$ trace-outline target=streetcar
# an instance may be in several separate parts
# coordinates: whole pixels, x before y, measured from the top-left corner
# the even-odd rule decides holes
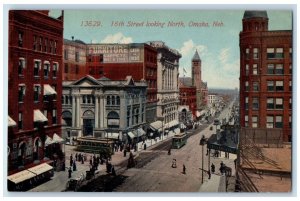
[[[186,144],[187,140],[187,135],[184,133],[179,133],[181,134],[177,134],[173,136],[172,143],[172,148],[179,149]]]
[[[85,152],[87,153],[100,154],[107,158],[114,154],[114,142],[115,141],[102,138],[86,137],[79,137],[81,138],[77,138],[77,142],[76,151]]]

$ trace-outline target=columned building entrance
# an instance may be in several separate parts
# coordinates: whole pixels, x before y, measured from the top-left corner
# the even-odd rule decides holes
[[[83,136],[93,136],[93,132],[95,127],[95,116],[93,112],[89,110],[87,111],[85,111],[83,115]]]

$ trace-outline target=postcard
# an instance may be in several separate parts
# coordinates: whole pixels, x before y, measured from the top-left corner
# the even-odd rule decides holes
[[[204,10],[196,9],[104,9],[26,10],[12,9],[8,11],[8,89],[7,100],[8,106],[7,145],[7,192],[138,192],[223,193],[227,192],[242,193],[273,192],[288,193],[292,191],[292,106],[293,42],[292,10],[245,9],[233,10]]]

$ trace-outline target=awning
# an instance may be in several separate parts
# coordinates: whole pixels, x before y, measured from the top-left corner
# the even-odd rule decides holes
[[[51,139],[47,134],[45,142],[45,146],[47,146],[53,143],[54,143],[52,139]]]
[[[196,116],[199,117],[205,114],[205,110],[203,110],[199,112],[199,111],[196,112]]]
[[[163,125],[162,121],[156,121],[152,123],[151,122],[150,127],[156,130],[161,131],[162,129],[162,125]]]
[[[182,123],[181,122],[180,127],[181,129],[185,129],[187,127]]]
[[[137,131],[138,136],[142,136],[147,134],[146,133],[142,128],[138,128]]]
[[[107,136],[108,138],[117,139],[119,138],[119,133],[107,133]]]
[[[28,171],[29,171],[37,175],[39,175],[53,169],[53,167],[46,163],[45,163],[38,165],[28,169]]]
[[[43,115],[43,114],[40,110],[36,109],[35,111],[34,109],[34,122],[45,122],[49,120]]]
[[[128,132],[129,137],[133,139],[135,136],[133,133],[134,132]]]
[[[17,184],[32,178],[36,176],[35,174],[27,170],[23,170],[23,171],[16,173],[12,175],[8,176],[8,180],[16,184]]]
[[[48,84],[44,84],[44,95],[56,95],[57,94],[55,90]]]
[[[12,127],[17,125],[15,121],[9,116],[8,117],[8,127]]]
[[[59,143],[64,142],[64,139],[59,136],[55,133],[53,136],[52,143]]]
[[[166,124],[168,129],[169,128],[170,128],[179,124],[180,123],[176,120],[174,120]]]
[[[181,129],[177,128],[174,130],[175,134],[180,134],[180,130]]]

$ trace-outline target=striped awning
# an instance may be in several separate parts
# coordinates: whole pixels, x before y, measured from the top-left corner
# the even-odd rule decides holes
[[[119,139],[119,133],[115,132],[116,133],[107,133],[107,138],[118,139]]]
[[[45,146],[47,146],[53,143],[54,143],[52,139],[51,139],[47,134],[45,142]]]
[[[167,127],[165,128],[170,128],[178,125],[180,123],[176,120],[174,120],[166,124]]]
[[[151,122],[150,127],[156,130],[161,131],[162,130],[163,122],[161,121],[156,121],[152,123]]]
[[[138,136],[142,136],[147,134],[146,133],[142,128],[138,128],[136,131]]]
[[[177,128],[174,130],[175,134],[180,134],[180,130],[181,129]]]
[[[8,127],[12,127],[17,125],[17,124],[9,115],[8,117]]]
[[[59,136],[55,133],[53,136],[52,141],[52,143],[60,143],[64,142],[64,139]]]
[[[36,109],[35,111],[34,109],[34,122],[45,122],[49,120],[43,115],[43,114],[40,110]]]
[[[45,96],[50,95],[56,95],[57,94],[55,90],[48,84],[44,84],[44,94]]]
[[[48,171],[52,170],[53,168],[53,167],[46,163],[45,163],[38,165],[28,169],[28,171],[29,171],[37,175],[39,175]]]
[[[128,132],[128,136],[133,139],[135,136],[133,132]]]
[[[12,175],[8,176],[8,180],[16,184],[18,184],[22,182],[30,179],[36,176],[35,174],[27,170],[23,170],[23,171],[16,173]]]

